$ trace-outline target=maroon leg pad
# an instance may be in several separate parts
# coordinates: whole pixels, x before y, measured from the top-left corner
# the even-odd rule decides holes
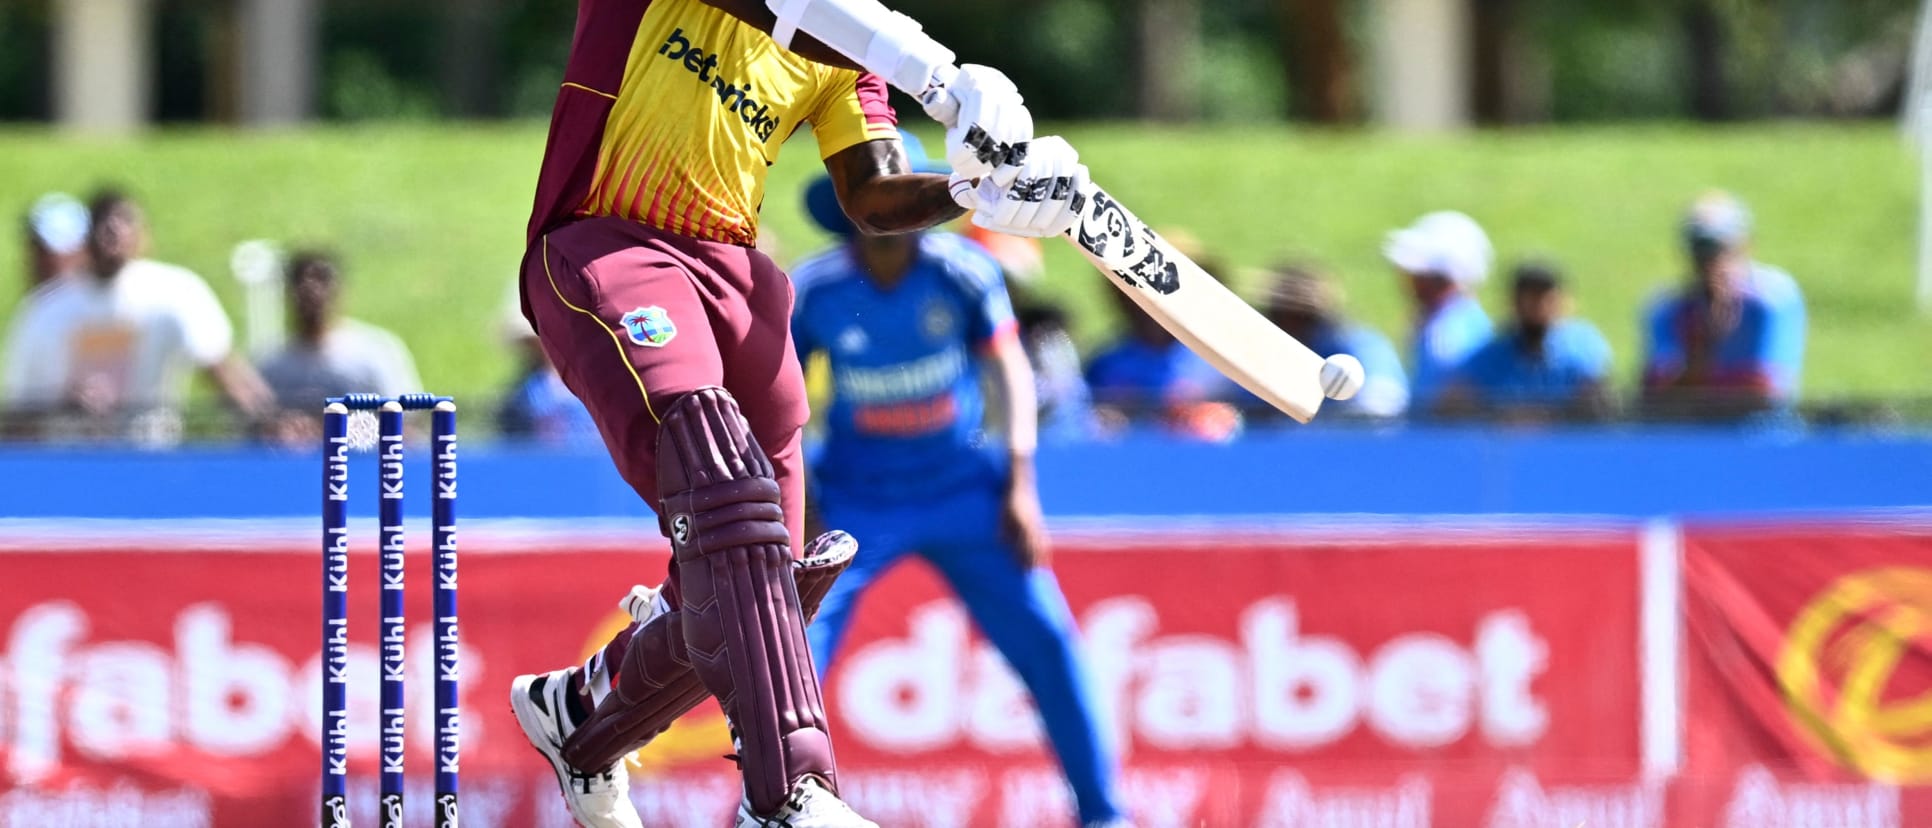
[[[711,695],[692,668],[683,636],[682,610],[655,615],[647,624],[633,626],[626,642],[627,652],[619,663],[611,692],[584,723],[564,742],[563,759],[581,772],[600,772],[648,743]],[[857,550],[857,543],[844,532],[830,532],[814,540],[806,549],[806,559],[795,562],[794,579],[805,619],[812,618],[837,577],[847,568]]]
[[[793,560],[775,472],[729,393],[716,387],[689,392],[663,414],[657,440],[657,481],[668,520],[678,575],[683,635],[694,672],[727,714],[735,734],[749,808],[756,814],[774,813],[787,802],[794,785],[806,776],[818,776],[836,793],[835,761],[821,697],[804,631],[805,624],[791,571]]]

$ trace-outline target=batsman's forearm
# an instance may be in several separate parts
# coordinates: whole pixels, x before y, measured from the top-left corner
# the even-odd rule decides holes
[[[948,176],[933,174],[896,174],[878,176],[868,180],[848,197],[847,213],[862,231],[877,235],[888,235],[922,230],[948,222],[964,214],[965,210],[951,196]]]

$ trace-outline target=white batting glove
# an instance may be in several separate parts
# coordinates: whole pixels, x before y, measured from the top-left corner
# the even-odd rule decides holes
[[[1074,199],[1091,183],[1088,168],[1079,162],[1078,152],[1060,136],[1049,136],[1031,141],[1014,154],[1018,162],[976,181],[956,173],[952,177],[952,193],[959,204],[975,211],[972,223],[987,230],[1023,237],[1048,237],[1063,234],[1079,220]]]
[[[1033,139],[1033,120],[1014,84],[999,70],[980,65],[969,64],[961,67],[958,74],[948,85],[949,96],[958,103],[957,119],[946,135],[946,159],[953,170],[968,178],[980,178],[993,174],[1005,161],[1011,147],[1026,143]],[[929,105],[928,114],[943,121],[943,115]]]
[[[669,612],[670,607],[663,597],[661,587],[654,588],[636,584],[632,589],[620,602],[619,606],[639,624],[647,623],[656,616]]]

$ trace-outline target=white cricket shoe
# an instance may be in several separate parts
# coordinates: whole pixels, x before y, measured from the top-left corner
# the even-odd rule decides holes
[[[565,696],[569,691],[571,667],[545,674],[518,676],[513,682],[510,702],[522,730],[529,742],[551,764],[570,814],[583,828],[642,828],[641,820],[629,798],[628,772],[622,761],[601,773],[583,774],[570,767],[561,756],[563,742],[576,728],[567,711]]]
[[[878,828],[877,824],[862,817],[828,790],[814,777],[807,777],[796,785],[789,800],[774,815],[760,816],[750,812],[749,803],[741,802],[734,828]]]

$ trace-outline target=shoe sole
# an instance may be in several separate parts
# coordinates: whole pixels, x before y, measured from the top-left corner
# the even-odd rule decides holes
[[[815,815],[817,819],[807,824],[818,826],[834,825],[840,828],[880,828],[879,824],[862,816],[822,785],[817,785],[819,795],[830,799],[844,808],[849,818],[838,821],[827,821],[824,814]],[[794,824],[791,820],[795,819],[800,815],[795,811],[791,814],[773,817],[761,817],[750,812],[748,803],[741,803],[734,817],[733,828],[785,828]]]
[[[513,681],[510,699],[510,706],[528,742],[551,766],[558,782],[560,794],[575,821],[580,825],[587,824],[587,820],[573,807],[570,784],[571,773],[561,757],[561,743],[551,739],[549,721],[550,717],[535,708],[528,691],[539,675],[520,675]],[[545,743],[551,744],[552,749],[546,749]]]

